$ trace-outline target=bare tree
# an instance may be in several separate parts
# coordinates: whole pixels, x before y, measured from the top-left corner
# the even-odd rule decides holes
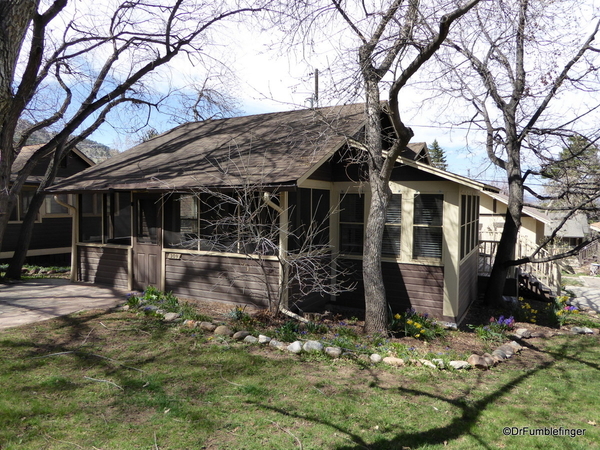
[[[530,257],[514,262],[513,254],[521,222],[525,190],[540,199],[545,198],[528,184],[536,175],[548,173],[550,165],[556,162],[556,150],[564,138],[578,134],[592,136],[598,130],[592,114],[598,107],[598,101],[592,94],[596,89],[599,50],[593,46],[600,23],[586,20],[586,6],[568,2],[531,2],[527,0],[518,0],[510,2],[481,3],[472,16],[472,20],[460,22],[460,34],[449,43],[453,53],[445,53],[440,59],[445,67],[447,76],[444,81],[452,81],[447,93],[465,100],[471,107],[468,113],[473,117],[461,118],[483,132],[488,156],[493,163],[506,172],[508,187],[508,210],[485,298],[489,303],[500,304],[509,268],[527,261],[536,262],[535,256],[539,249]],[[583,207],[597,197],[597,192],[578,206]],[[589,34],[583,37],[581,32],[586,30]],[[579,21],[572,17],[579,13]],[[563,23],[556,18],[565,18]]]
[[[472,0],[455,6],[436,1],[426,2],[393,0],[385,2],[345,2],[341,0],[304,2],[297,12],[300,19],[298,35],[312,37],[311,32],[333,29],[335,36],[343,35],[353,47],[339,51],[350,51],[358,65],[350,89],[355,92],[357,84],[365,100],[367,120],[365,142],[354,141],[353,145],[362,151],[368,166],[368,178],[372,199],[366,224],[363,254],[363,273],[366,306],[365,331],[371,333],[384,333],[388,325],[388,310],[381,268],[381,251],[386,213],[390,197],[389,180],[396,160],[413,136],[413,131],[402,121],[400,113],[403,89],[418,73],[423,66],[438,50],[447,37],[452,24],[476,5],[480,0]],[[394,132],[390,140],[384,137],[380,118],[385,114],[392,120]],[[384,104],[385,93],[388,101]]]
[[[236,6],[233,1],[228,3],[187,0],[125,1],[108,10],[98,4],[84,14],[77,11],[77,6],[65,0],[53,0],[45,11],[37,0],[18,0],[0,3],[0,67],[0,245],[10,216],[22,187],[33,168],[42,157],[53,153],[53,160],[30,208],[34,210],[22,227],[31,227],[35,213],[43,201],[43,189],[53,182],[58,164],[68,152],[105,122],[109,113],[120,108],[147,108],[149,115],[162,101],[151,96],[149,86],[143,82],[171,63],[177,55],[183,54],[191,61],[202,65],[206,50],[211,44],[211,31],[222,22],[256,12],[262,9],[258,1],[252,7]],[[55,132],[54,136],[36,151],[11,181],[11,170],[16,157],[34,131],[51,127]],[[8,275],[18,278],[31,233],[30,228],[23,236],[19,253]],[[17,120],[26,116],[35,124],[16,138]]]

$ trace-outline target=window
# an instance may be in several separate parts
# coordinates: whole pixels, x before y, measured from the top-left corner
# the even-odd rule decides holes
[[[195,250],[199,250],[199,215],[198,200],[196,196],[192,194],[176,194],[169,197],[165,204],[165,231],[164,233],[165,247],[170,248],[178,248]]]
[[[313,246],[327,246],[329,243],[329,215],[330,211],[329,190],[313,189],[301,188],[296,191],[288,192],[288,199],[291,206],[289,214],[289,228],[290,238],[288,244],[288,250],[296,250]]]
[[[94,243],[131,245],[131,198],[129,192],[115,192],[117,193],[106,194],[88,193],[79,195],[79,208],[80,226],[79,241],[85,243]]]
[[[264,202],[261,193],[240,193],[214,194],[203,193],[199,195],[185,194],[171,195],[165,204],[165,247],[173,248],[234,253],[271,255],[275,253],[279,239],[278,216],[275,210]],[[272,196],[271,201],[277,204],[277,196]]]
[[[402,198],[400,194],[392,194],[388,207],[384,232],[382,248],[382,256],[388,256],[399,257],[401,250],[401,228],[402,206]]]
[[[80,242],[89,243],[103,243],[102,222],[102,194],[95,194],[87,193],[85,194],[80,194],[79,199],[80,231]]]
[[[413,258],[436,258],[438,259],[442,257],[443,227],[443,195],[439,194],[416,194],[414,201],[414,216],[413,239]]]
[[[45,197],[45,216],[62,216],[70,214],[68,208],[56,202],[54,195],[50,195]],[[68,201],[69,199],[67,194],[59,194],[58,196],[59,200],[63,203],[69,203]]]
[[[340,201],[340,214],[339,235],[340,243],[339,247],[341,253],[361,255],[363,250],[364,218],[364,198],[358,194],[341,194]]]
[[[468,255],[472,250],[478,246],[479,241],[478,237],[479,223],[479,196],[471,195],[461,195],[461,202],[461,259]]]

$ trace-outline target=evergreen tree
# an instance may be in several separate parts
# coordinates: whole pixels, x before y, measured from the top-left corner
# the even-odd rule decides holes
[[[431,160],[434,167],[444,170],[447,170],[448,166],[444,152],[443,147],[442,149],[437,140],[434,140],[432,144],[428,148]]]

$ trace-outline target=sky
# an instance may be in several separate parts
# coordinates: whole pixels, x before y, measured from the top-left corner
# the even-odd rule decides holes
[[[275,112],[309,106],[314,87],[313,75],[316,68],[321,72],[320,83],[324,91],[330,85],[332,61],[336,60],[338,48],[332,42],[320,42],[317,49],[309,48],[295,51],[278,48],[275,44],[282,40],[275,30],[264,31],[245,28],[239,25],[224,31],[219,62],[237,76],[234,80],[225,74],[221,76],[228,78],[231,93],[239,103],[239,112],[244,115]],[[489,161],[476,134],[465,127],[451,127],[436,122],[435,112],[427,107],[421,108],[422,102],[413,92],[403,93],[401,113],[403,120],[416,132],[412,142],[425,142],[430,145],[436,139],[445,152],[449,171],[490,183],[504,181],[504,176],[499,170],[491,170]],[[188,64],[186,58],[178,58],[164,75],[174,87],[182,87],[199,69]],[[124,150],[136,144],[135,140],[125,137],[114,128],[104,126],[90,137],[108,146]],[[162,133],[176,125],[168,122],[165,117],[156,116],[152,125]],[[328,106],[340,100],[330,98],[320,102],[319,106]]]

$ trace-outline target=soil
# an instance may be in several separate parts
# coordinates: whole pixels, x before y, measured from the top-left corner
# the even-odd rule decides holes
[[[481,354],[492,351],[504,342],[486,342],[479,338],[469,325],[475,326],[488,324],[491,316],[498,317],[503,314],[507,317],[511,315],[500,311],[490,311],[489,307],[480,303],[476,303],[471,308],[462,326],[457,330],[448,332],[447,337],[428,342],[410,337],[398,336],[389,336],[390,340],[403,344],[421,354],[431,353],[438,354],[462,355],[466,358],[470,354]],[[354,327],[357,333],[363,333],[365,311],[329,306],[319,322],[329,325],[335,325],[343,321],[347,327]],[[520,344],[535,350],[545,340],[555,335],[566,333],[566,328],[561,329],[543,322],[543,318],[538,324],[516,322],[514,329],[526,328],[533,333],[537,332],[543,336],[520,341]],[[183,300],[195,304],[201,314],[212,318],[215,322],[235,323],[231,318],[231,312],[236,305],[193,300]],[[285,316],[273,317],[268,311],[255,309],[248,307],[244,311],[249,314],[266,329],[278,327],[291,319]],[[542,353],[530,352],[519,359],[522,365],[538,364],[543,357]],[[534,309],[541,310],[548,304],[532,300],[527,300]],[[506,341],[513,339],[509,337]]]

